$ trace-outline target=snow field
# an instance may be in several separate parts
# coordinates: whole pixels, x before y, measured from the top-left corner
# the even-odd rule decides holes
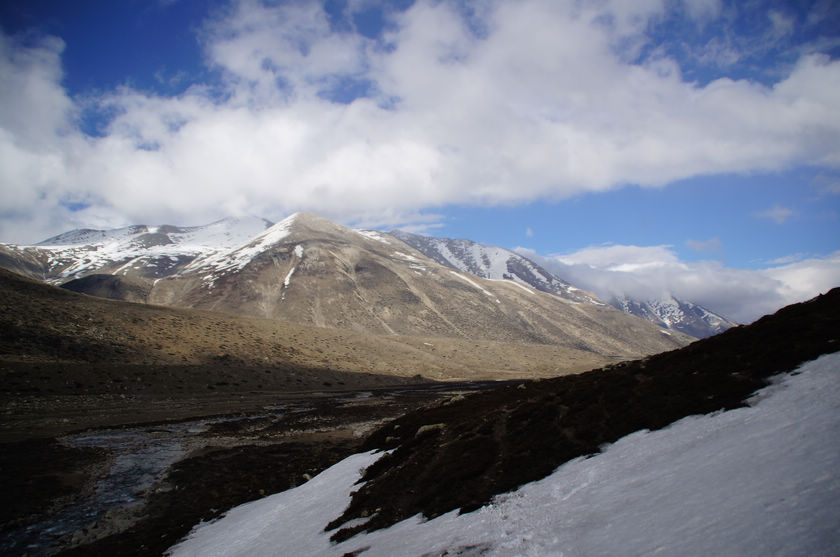
[[[377,459],[377,454],[357,454],[332,467],[303,486],[238,507],[217,522],[198,526],[187,540],[171,549],[172,556],[259,555],[338,556],[357,551],[365,557],[438,555],[443,554],[513,556],[770,555],[840,556],[840,352],[803,365],[797,372],[784,375],[752,397],[749,407],[702,416],[690,416],[656,432],[640,431],[619,440],[591,458],[579,458],[562,465],[551,475],[498,498],[478,511],[458,516],[455,511],[428,521],[416,516],[384,530],[358,535],[340,544],[331,544],[323,527],[345,509],[361,469]]]

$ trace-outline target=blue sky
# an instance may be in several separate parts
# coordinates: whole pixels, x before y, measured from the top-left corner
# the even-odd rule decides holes
[[[840,241],[840,6],[829,0],[805,2],[698,0],[592,1],[408,1],[333,0],[324,2],[238,0],[2,1],[0,5],[0,132],[0,242],[30,243],[74,227],[109,227],[135,223],[199,224],[230,215],[251,213],[277,220],[297,210],[313,211],[350,225],[386,229],[395,228],[526,249],[556,263],[614,271],[634,258],[662,257],[660,263],[692,273],[701,265],[774,277],[778,299],[786,301],[840,281],[835,265]]]

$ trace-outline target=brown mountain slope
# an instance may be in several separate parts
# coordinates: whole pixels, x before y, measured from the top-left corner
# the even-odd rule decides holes
[[[0,269],[0,368],[3,374],[2,389],[7,392],[101,393],[146,391],[161,392],[211,389],[228,390],[317,388],[327,381],[336,386],[362,373],[408,378],[418,375],[437,380],[542,377],[579,372],[628,355],[601,354],[573,347],[390,335],[378,336],[215,312],[144,305],[96,298],[55,288]]]
[[[363,526],[340,529],[333,536],[343,540],[359,530],[374,530],[421,513],[430,518],[455,509],[472,510],[490,501],[493,496],[544,477],[569,459],[598,452],[601,447],[637,430],[661,428],[685,416],[738,407],[773,374],[792,370],[801,363],[840,349],[840,287],[808,302],[789,306],[746,327],[738,327],[680,349],[637,361],[577,375],[500,388],[408,414],[371,435],[366,444],[367,449],[396,449],[365,471],[363,486],[355,493],[347,511],[328,528],[336,529],[350,519],[373,515]]]
[[[149,297],[151,302],[275,318],[306,324],[369,333],[553,344],[605,354],[653,353],[684,345],[687,338],[664,335],[659,328],[604,305],[576,302],[518,285],[510,281],[492,281],[456,272],[433,261],[397,239],[380,235],[366,235],[304,212],[274,226],[286,226],[287,235],[262,247],[258,254],[238,269],[231,270],[229,261],[196,262],[195,268],[158,282]]]

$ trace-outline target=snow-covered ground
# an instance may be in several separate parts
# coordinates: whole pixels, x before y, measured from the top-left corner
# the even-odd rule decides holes
[[[782,377],[753,397],[750,407],[710,415],[688,417],[660,431],[642,431],[623,438],[592,458],[571,460],[548,477],[501,496],[478,511],[458,516],[456,511],[426,522],[415,517],[383,530],[358,535],[340,544],[331,544],[322,528],[344,510],[362,469],[377,459],[377,454],[360,454],[346,459],[300,487],[237,507],[216,522],[199,526],[188,539],[171,550],[174,556],[346,555],[379,556],[463,555],[531,556],[618,555],[775,555],[840,556],[840,352],[822,357]]]

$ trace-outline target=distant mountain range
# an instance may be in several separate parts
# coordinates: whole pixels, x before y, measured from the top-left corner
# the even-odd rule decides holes
[[[601,303],[592,294],[584,292],[552,274],[534,262],[514,252],[498,247],[479,244],[470,240],[426,237],[397,230],[389,233],[414,248],[439,264],[480,277],[493,280],[510,280],[530,286],[538,290],[580,302],[591,303]]]
[[[572,343],[585,350],[622,352],[630,345],[638,345],[642,352],[663,349],[661,329],[638,332],[639,323],[616,317],[595,295],[571,285],[530,260],[511,251],[464,240],[430,238],[399,231],[389,233],[349,229],[312,214],[298,213],[276,224],[257,217],[231,218],[196,227],[138,225],[114,230],[73,230],[28,247],[0,243],[0,267],[82,293],[129,301],[215,310],[369,333],[460,337],[509,342]],[[733,323],[696,305],[684,301],[609,300],[611,306],[670,330],[700,337],[718,333]]]
[[[596,297],[577,288],[525,257],[510,250],[476,243],[470,240],[426,237],[395,230],[391,234],[442,265],[490,279],[506,279],[519,281],[541,291],[581,300],[597,301]],[[614,297],[607,302],[615,308],[650,321],[661,327],[678,331],[699,338],[715,335],[737,324],[697,304],[681,300],[669,295],[660,299],[633,299],[629,297]]]
[[[673,329],[698,338],[703,338],[716,335],[738,324],[697,304],[680,300],[670,295],[659,299],[637,300],[626,297],[614,297],[608,302],[613,306],[625,312],[648,320],[664,328]]]
[[[74,230],[33,246],[0,245],[0,267],[74,291],[117,300],[241,315],[353,333],[368,338],[402,338],[418,364],[425,361],[482,362],[487,377],[557,374],[673,349],[690,342],[692,337],[669,331],[605,305],[589,293],[567,287],[558,294],[543,292],[514,277],[497,280],[486,279],[439,264],[397,238],[381,232],[352,230],[312,214],[298,213],[274,225],[258,219],[224,220],[204,227],[136,226],[110,231]],[[359,353],[348,359],[364,361],[374,353],[359,346]],[[505,357],[491,356],[506,351],[518,356],[507,365]],[[390,373],[385,369],[362,366],[363,370]],[[477,376],[474,364],[463,376]],[[444,376],[455,377],[461,372],[449,370]],[[376,355],[377,366],[389,360]]]

